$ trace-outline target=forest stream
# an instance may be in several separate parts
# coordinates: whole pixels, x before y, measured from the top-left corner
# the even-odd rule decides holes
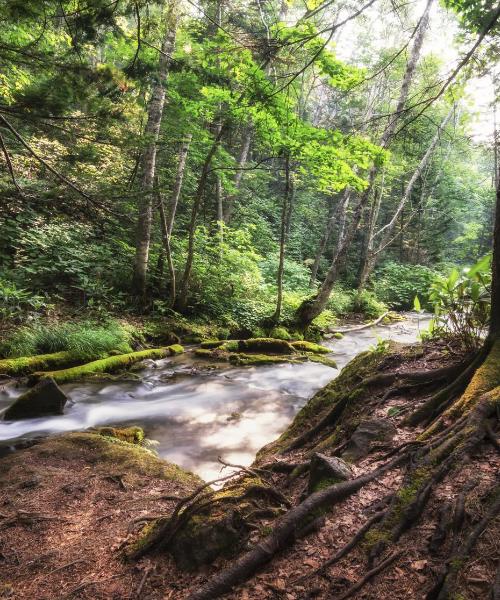
[[[215,366],[194,357],[191,352],[156,362],[149,367],[138,372],[139,381],[126,381],[66,384],[61,387],[70,398],[64,415],[0,423],[0,444],[4,449],[24,440],[53,433],[79,430],[104,425],[138,425],[144,428],[147,438],[155,441],[158,454],[207,480],[220,476],[219,455],[229,462],[245,465],[251,464],[257,451],[282,433],[297,412],[315,392],[335,377],[354,356],[386,339],[407,343],[417,341],[420,332],[427,328],[431,317],[427,314],[405,313],[405,319],[389,325],[381,325],[346,333],[343,339],[324,340],[323,344],[332,349],[331,357],[337,362],[338,370],[313,362],[250,367]],[[24,389],[5,384],[0,390],[0,410],[6,408]]]

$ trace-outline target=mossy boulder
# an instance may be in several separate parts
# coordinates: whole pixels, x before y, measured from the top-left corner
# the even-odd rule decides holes
[[[296,351],[288,341],[271,338],[250,338],[250,339],[238,341],[238,352],[253,352],[263,354],[285,354],[290,355],[295,353]]]
[[[204,349],[212,349],[217,348],[225,344],[225,340],[207,340],[201,343],[201,348]]]
[[[327,354],[332,351],[328,348],[315,343],[303,340],[298,340],[300,341],[295,341],[290,344],[297,350],[301,352],[310,352],[314,354]]]
[[[41,381],[32,388],[17,398],[11,406],[7,410],[4,415],[4,420],[16,420],[56,415],[62,415],[68,398],[55,382],[53,378],[50,377]]]
[[[308,492],[309,494],[323,488],[326,481],[330,485],[351,479],[353,476],[352,470],[348,463],[340,458],[336,457],[332,457],[316,452],[311,457],[309,469]]]
[[[241,366],[264,365],[268,364],[287,363],[297,364],[308,360],[308,357],[304,355],[295,355],[289,356],[281,355],[259,354],[255,354],[235,353],[229,355],[229,360],[232,364]]]
[[[322,355],[309,355],[308,357],[311,362],[316,362],[332,368],[337,369],[338,367],[336,361],[326,356]]]

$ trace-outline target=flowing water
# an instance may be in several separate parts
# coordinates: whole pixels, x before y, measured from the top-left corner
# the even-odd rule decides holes
[[[429,317],[407,312],[404,321],[348,333],[340,340],[325,341],[338,365],[339,371],[317,363],[285,364],[254,367],[209,366],[189,353],[160,361],[138,373],[142,380],[69,384],[61,386],[70,399],[66,406],[64,415],[10,422],[0,422],[0,445],[11,446],[20,441],[49,434],[106,425],[138,425],[143,427],[148,438],[156,441],[159,455],[207,479],[219,476],[218,455],[230,462],[249,466],[260,448],[280,435],[296,413],[317,390],[336,377],[342,367],[359,353],[377,344],[380,338],[412,343],[428,325]],[[5,408],[24,390],[6,384],[0,391],[0,411]]]

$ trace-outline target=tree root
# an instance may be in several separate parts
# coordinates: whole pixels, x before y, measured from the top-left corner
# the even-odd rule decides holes
[[[352,595],[359,590],[369,581],[376,575],[382,571],[395,561],[395,560],[401,556],[402,552],[395,552],[367,572],[365,576],[351,587],[343,594],[335,600],[344,600]]]
[[[260,567],[267,563],[280,551],[293,542],[296,537],[299,524],[307,520],[314,511],[337,503],[356,492],[362,487],[388,470],[398,467],[409,459],[407,454],[403,454],[394,460],[369,473],[354,479],[336,484],[312,494],[301,503],[284,514],[275,525],[270,534],[226,569],[210,578],[204,585],[189,596],[189,600],[214,600],[230,590],[233,586],[246,580]]]
[[[387,511],[381,511],[374,514],[339,551],[332,557],[326,561],[319,567],[313,570],[292,582],[292,584],[297,584],[302,582],[311,577],[321,574],[329,567],[333,565],[346,555],[364,538],[366,533],[370,530],[373,525],[381,520]]]
[[[459,549],[454,551],[448,562],[447,572],[442,576],[435,587],[428,594],[426,600],[448,600],[452,597],[455,590],[456,582],[460,571],[460,567],[464,565],[471,553],[480,536],[489,524],[500,512],[500,488],[497,484],[492,491],[493,499],[485,515],[470,532],[467,536],[465,541]]]

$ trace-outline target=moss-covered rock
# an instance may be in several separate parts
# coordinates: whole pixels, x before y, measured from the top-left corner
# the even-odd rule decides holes
[[[204,349],[212,349],[217,348],[221,346],[225,343],[225,340],[207,340],[201,343],[201,348]]]
[[[310,352],[314,354],[327,354],[332,351],[328,348],[312,342],[300,340],[298,341],[291,342],[291,345],[297,350],[301,352]]]
[[[353,475],[351,467],[343,460],[337,457],[332,457],[319,453],[314,453],[311,458],[309,469],[308,492],[309,494],[324,488],[325,481],[330,485],[351,479]]]
[[[296,351],[290,343],[285,340],[281,340],[272,338],[250,338],[250,339],[238,341],[238,352],[254,352],[264,354],[266,353],[271,354],[285,354],[290,355],[295,353]]]
[[[267,509],[272,515],[278,515],[283,507],[273,491],[258,477],[244,475],[234,482],[214,493],[206,506],[194,512],[176,532],[166,549],[173,557],[180,568],[191,571],[211,563],[221,556],[228,558],[238,553],[246,543],[253,527],[252,516],[258,506],[259,513]],[[162,518],[145,527],[138,538],[129,549],[127,553],[132,555],[151,540],[158,536],[169,518]]]
[[[316,362],[332,368],[337,369],[338,367],[336,361],[326,356],[322,355],[309,355],[308,357],[311,362]]]
[[[174,345],[163,348],[143,350],[141,351],[109,357],[88,363],[75,367],[56,371],[42,372],[37,372],[33,374],[31,380],[36,381],[46,378],[51,377],[58,383],[64,383],[83,379],[87,376],[94,376],[101,373],[107,373],[126,369],[135,363],[147,359],[159,359],[178,354],[184,351],[181,345]]]
[[[17,398],[14,402],[6,411],[4,415],[4,420],[16,420],[63,414],[64,407],[68,399],[64,392],[59,388],[54,379],[50,377],[41,381],[31,389],[26,392]]]
[[[143,429],[137,426],[131,426],[126,428],[106,427],[102,427],[95,429],[95,432],[100,435],[120,440],[132,444],[142,444],[145,439],[145,435]]]
[[[229,360],[231,364],[243,366],[260,365],[283,363],[288,363],[297,364],[308,360],[308,357],[304,355],[295,355],[289,356],[283,355],[255,354],[235,353],[229,355]]]
[[[343,334],[340,332],[334,332],[332,335],[333,338],[339,340],[344,338],[344,334]]]

